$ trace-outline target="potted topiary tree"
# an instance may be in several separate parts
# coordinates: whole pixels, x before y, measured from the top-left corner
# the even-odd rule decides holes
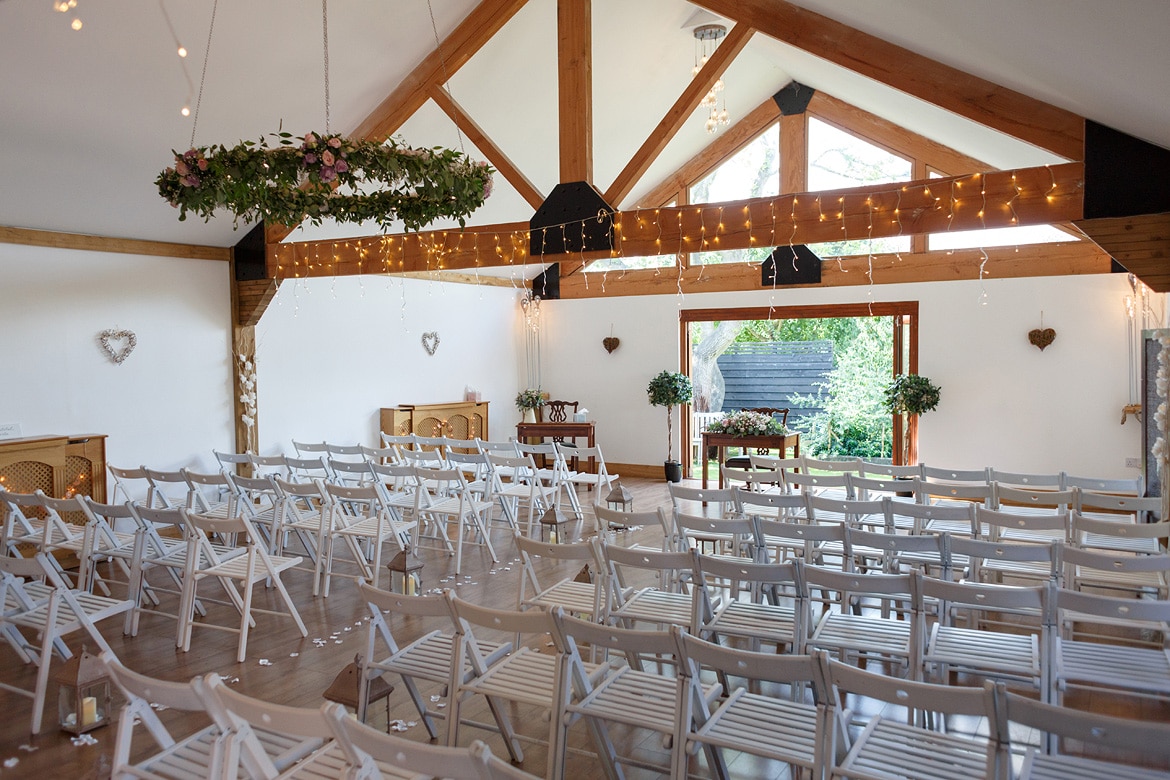
[[[690,379],[686,374],[664,370],[650,381],[647,391],[649,403],[656,406],[663,406],[667,407],[668,425],[668,442],[667,459],[664,464],[665,476],[667,481],[676,483],[682,480],[682,465],[673,459],[673,438],[672,429],[673,407],[690,402],[693,396],[693,387]]]
[[[917,417],[936,408],[940,399],[940,388],[925,377],[914,374],[905,374],[897,376],[885,390],[885,403],[890,413],[902,415],[902,463],[911,464],[917,460],[916,447],[912,447],[915,438],[912,434],[911,425],[916,425]]]

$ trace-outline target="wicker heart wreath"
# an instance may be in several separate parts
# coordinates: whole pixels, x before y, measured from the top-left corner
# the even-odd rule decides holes
[[[120,329],[106,329],[99,334],[100,346],[112,362],[119,365],[126,359],[135,348],[137,343],[136,335],[133,331]]]

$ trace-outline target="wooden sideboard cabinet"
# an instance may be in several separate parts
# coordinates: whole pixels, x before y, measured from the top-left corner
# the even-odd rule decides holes
[[[444,437],[463,440],[488,439],[488,401],[467,401],[439,404],[402,405],[394,408],[381,408],[380,425],[381,432],[391,435],[407,435],[412,433],[424,437]]]
[[[52,497],[63,498],[78,494],[90,495],[99,502],[106,502],[106,478],[105,435],[77,435],[73,436],[47,436],[0,440],[0,486],[15,492],[33,492],[38,489]]]

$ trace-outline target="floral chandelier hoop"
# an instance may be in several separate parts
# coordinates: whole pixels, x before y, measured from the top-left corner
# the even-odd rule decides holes
[[[306,219],[317,225],[326,217],[342,223],[372,221],[385,231],[400,220],[407,230],[418,230],[439,218],[456,219],[460,225],[491,195],[493,170],[487,163],[472,161],[464,152],[441,148],[412,148],[391,138],[385,142],[346,138],[330,132],[329,44],[327,0],[322,0],[322,40],[324,73],[325,133],[309,132],[299,138],[282,131],[268,136],[276,141],[242,141],[231,148],[220,145],[198,147],[194,144],[218,2],[214,0],[190,144],[191,148],[182,153],[172,150],[176,162],[155,179],[160,195],[178,210],[181,222],[190,211],[209,221],[218,208],[229,210],[238,222],[262,220],[293,227]],[[441,51],[432,11],[431,16],[437,49]]]
[[[232,147],[213,145],[174,153],[176,161],[155,179],[161,196],[180,211],[180,221],[191,211],[209,221],[217,209],[225,208],[238,219],[261,220],[292,226],[308,218],[314,225],[328,217],[340,222],[374,221],[384,230],[400,219],[408,230],[417,230],[439,218],[455,219],[463,226],[467,217],[482,205],[491,192],[493,169],[486,163],[473,161],[464,153],[440,147],[430,149],[410,147],[393,140],[382,143],[344,138],[338,134],[307,133],[299,138],[284,131],[273,135],[279,144],[272,146],[264,140],[244,141]],[[375,191],[361,192],[361,186],[379,186]]]

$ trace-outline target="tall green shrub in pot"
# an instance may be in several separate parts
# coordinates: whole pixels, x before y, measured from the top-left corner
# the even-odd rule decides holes
[[[650,381],[647,390],[649,403],[656,406],[663,406],[667,407],[668,433],[667,459],[664,465],[667,481],[676,482],[681,481],[681,464],[673,459],[673,438],[672,423],[674,407],[691,401],[693,396],[693,387],[690,379],[686,374],[664,370]]]
[[[911,422],[921,415],[936,408],[940,400],[940,388],[924,376],[913,374],[897,375],[885,391],[885,403],[891,413],[903,415],[902,432],[902,462],[908,464],[917,459],[912,456],[911,447],[912,441]]]

